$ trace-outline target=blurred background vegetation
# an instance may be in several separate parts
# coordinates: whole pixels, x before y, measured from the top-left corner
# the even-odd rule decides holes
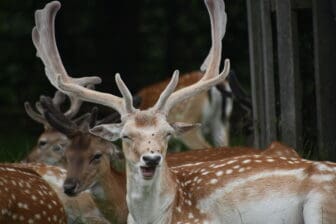
[[[169,77],[175,69],[179,69],[181,73],[198,70],[210,47],[210,28],[208,15],[202,0],[141,0],[130,2],[126,1],[94,0],[73,0],[69,1],[61,1],[62,7],[56,19],[56,35],[59,50],[68,73],[74,76],[91,75],[100,75],[104,81],[97,89],[119,95],[114,82],[114,73],[119,72],[131,90],[134,94],[142,87]],[[0,128],[0,160],[13,161],[21,158],[35,142],[43,127],[33,121],[26,115],[23,105],[24,101],[29,101],[34,104],[42,93],[51,96],[55,90],[49,83],[44,73],[44,68],[40,60],[35,57],[35,51],[31,39],[31,30],[34,25],[34,11],[43,7],[49,1],[35,0],[0,0],[0,113],[1,117]],[[231,64],[243,86],[249,91],[250,87],[247,20],[245,0],[228,0],[225,5],[228,16],[228,23],[226,35],[223,44],[223,57],[231,59]],[[306,56],[310,61],[311,44],[309,35],[302,40],[303,49],[308,49]],[[235,133],[234,125],[232,136],[236,137],[238,142],[244,142],[244,136]],[[311,25],[310,19],[303,16],[301,23]]]

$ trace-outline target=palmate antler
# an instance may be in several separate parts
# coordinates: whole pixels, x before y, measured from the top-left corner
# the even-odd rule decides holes
[[[56,14],[60,7],[60,3],[55,1],[46,5],[44,9],[36,11],[35,17],[36,25],[33,30],[33,41],[39,56],[42,60],[46,68],[46,73],[49,79],[54,86],[61,91],[73,97],[77,97],[83,100],[104,105],[112,108],[119,112],[122,116],[136,111],[132,104],[132,95],[118,73],[116,74],[115,79],[123,98],[114,95],[84,88],[89,83],[95,83],[101,80],[97,77],[89,77],[74,79],[67,75],[57,50],[54,32],[54,22]],[[159,100],[150,110],[156,111],[167,115],[170,109],[176,104],[199,93],[199,92],[208,90],[212,86],[224,80],[228,74],[230,69],[229,60],[226,60],[224,69],[222,73],[218,75],[221,58],[221,51],[222,47],[221,40],[225,33],[226,17],[224,3],[222,0],[205,0],[211,20],[212,40],[212,46],[210,52],[206,71],[204,77],[198,82],[192,85],[179,90],[173,93],[178,81],[178,71],[174,72],[172,80],[160,96]]]
[[[229,72],[230,68],[229,60],[225,60],[225,66],[223,71],[220,75],[216,75],[219,73],[219,68],[221,60],[222,44],[222,39],[225,33],[225,30],[227,19],[225,11],[225,6],[223,0],[204,0],[207,7],[211,22],[212,44],[210,52],[202,67],[206,67],[205,73],[201,80],[196,83],[192,85],[179,90],[175,92],[173,92],[176,87],[178,80],[178,75],[174,73],[172,80],[162,94],[161,94],[159,99],[153,108],[154,109],[162,112],[167,115],[171,108],[178,103],[199,93],[208,89],[227,77]]]
[[[57,77],[62,73],[63,78],[76,84],[80,86],[92,86],[101,83],[101,79],[97,76],[78,78],[73,78],[68,75],[62,63],[61,58],[58,51],[56,42],[55,37],[55,31],[54,27],[55,17],[57,12],[61,6],[59,2],[55,1],[46,5],[43,10],[37,10],[35,13],[35,21],[36,25],[32,31],[32,39],[35,47],[37,51],[37,56],[41,58],[45,66],[45,71],[48,78],[52,85],[69,96],[71,102],[71,106],[67,112],[65,113],[67,117],[72,117],[78,112],[78,108],[80,107],[82,102],[76,97],[73,94],[60,89],[57,84]]]

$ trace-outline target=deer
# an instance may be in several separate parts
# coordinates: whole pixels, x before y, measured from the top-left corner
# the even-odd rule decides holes
[[[45,130],[39,137],[38,143],[22,162],[26,164],[18,164],[18,166],[34,170],[43,179],[52,187],[64,206],[66,213],[68,223],[84,222],[95,223],[109,223],[101,214],[94,201],[90,192],[84,191],[75,197],[69,197],[63,192],[63,188],[62,186],[66,177],[67,170],[65,170],[66,162],[64,155],[64,150],[70,141],[66,136],[52,127],[45,118],[41,109],[40,103],[36,102],[38,112],[34,111],[28,102],[25,103],[25,108],[30,117],[44,125]],[[51,101],[54,107],[60,109],[60,103],[63,103],[64,99],[64,95],[59,92],[56,92],[55,96]],[[74,121],[75,122],[83,120],[88,114],[84,115]],[[63,115],[69,119],[73,118],[73,116],[68,116],[67,111]]]
[[[64,167],[65,163],[63,153],[64,148],[69,142],[68,138],[65,135],[51,127],[45,118],[38,102],[36,102],[36,112],[32,107],[29,102],[25,102],[24,107],[29,117],[35,121],[43,125],[44,130],[38,138],[37,143],[30,151],[28,155],[24,158],[23,162],[46,163],[50,165],[54,165]],[[60,109],[61,105],[65,100],[65,95],[58,91],[57,91],[52,99],[54,106]],[[77,113],[80,107],[80,103],[74,103],[65,114],[70,118],[74,117]]]
[[[83,100],[107,106],[117,110],[121,115],[121,123],[115,124],[104,124],[96,126],[90,129],[91,133],[109,141],[122,138],[122,149],[125,157],[126,175],[126,199],[129,212],[128,217],[128,223],[275,223],[333,223],[336,218],[335,181],[335,164],[330,162],[314,162],[298,158],[276,157],[261,155],[246,155],[206,162],[178,168],[169,168],[165,159],[167,151],[167,144],[170,136],[187,130],[196,125],[183,123],[168,123],[167,117],[170,110],[173,106],[184,101],[200,92],[205,91],[225,79],[229,71],[230,63],[225,59],[223,72],[219,73],[218,69],[221,57],[221,38],[226,22],[224,2],[220,0],[205,0],[210,17],[212,34],[212,46],[210,52],[210,59],[204,76],[197,82],[190,86],[174,91],[178,80],[178,71],[174,72],[172,79],[155,104],[151,108],[144,110],[135,109],[132,104],[132,95],[118,73],[115,78],[122,97],[85,88],[69,76],[66,71],[59,69],[60,59],[47,61],[48,55],[55,52],[56,48],[48,47],[48,43],[55,47],[54,33],[44,32],[41,28],[42,24],[38,24],[33,30],[33,41],[48,72],[49,78],[54,86],[66,94],[78,97]],[[55,11],[59,8],[59,4],[46,5]],[[53,19],[45,23],[53,23]]]
[[[49,42],[50,34],[52,37],[54,34],[54,22],[55,16],[60,6],[59,2],[53,2],[46,5],[45,9],[36,11],[35,15],[36,25],[32,32],[33,40],[35,46],[38,50],[37,54],[42,60],[45,65],[50,65],[45,68],[48,79],[54,84],[58,82],[53,78],[54,69],[65,71],[63,65],[59,62],[61,61],[54,38],[54,37],[51,38],[51,45],[42,46],[41,43],[45,43],[47,39]],[[92,82],[96,83],[100,82],[100,77],[90,77],[88,80],[82,78],[78,79],[69,78],[73,81],[82,86],[86,85]],[[81,144],[86,141],[81,138],[77,140],[74,138],[78,136],[70,131],[67,136],[73,136],[72,143],[80,142]],[[99,153],[92,156],[91,161],[93,162],[101,159],[103,153]],[[98,143],[95,142],[101,141],[100,138],[96,138],[96,140],[91,137],[90,142],[96,147]],[[70,189],[64,191],[73,190],[70,180],[64,184],[66,189],[70,185]],[[54,52],[53,53],[53,58],[48,58],[50,51]],[[123,212],[119,212],[126,209],[115,209],[118,211],[118,214],[123,214]],[[44,23],[51,24],[51,26],[45,26]],[[72,98],[76,98],[78,96],[71,95]],[[105,145],[103,148],[105,149],[109,147]],[[117,181],[122,184],[124,181]],[[78,188],[77,183],[74,188]],[[63,131],[67,132],[68,128]],[[114,201],[118,202],[118,198]],[[121,205],[123,203],[116,203]],[[121,187],[124,189],[126,187]],[[40,26],[44,26],[43,28]]]
[[[112,222],[125,223],[127,214],[126,196],[125,192],[126,184],[126,177],[124,172],[114,168],[113,161],[120,159],[119,149],[115,148],[114,152],[114,156],[111,156],[111,147],[118,147],[103,139],[100,139],[85,130],[81,130],[69,119],[67,120],[61,112],[53,105],[52,100],[48,97],[41,97],[40,102],[49,123],[57,130],[61,130],[68,136],[70,143],[65,150],[66,161],[68,161],[67,171],[67,176],[63,184],[64,192],[70,196],[76,196],[82,194],[83,191],[90,190],[94,197],[96,203],[106,218]],[[291,154],[289,153],[292,149],[277,142],[271,144],[269,148],[263,151],[255,149],[242,147],[222,147],[215,150],[211,149],[202,149],[183,152],[167,153],[167,163],[169,167],[179,167],[192,166],[202,162],[221,159],[241,155],[254,154],[263,154],[279,156],[288,156],[293,157],[297,155],[295,151]]]
[[[99,209],[108,220],[125,224],[128,212],[126,202],[126,176],[124,171],[120,171],[116,169],[113,163],[118,163],[122,157],[117,146],[111,142],[89,133],[89,126],[86,131],[80,128],[80,124],[74,122],[70,119],[67,119],[53,104],[51,98],[42,96],[40,100],[41,107],[43,108],[46,119],[53,128],[60,131],[67,136],[70,142],[64,150],[64,155],[67,162],[67,171],[63,186],[64,192],[69,196],[76,196],[81,194],[87,190],[90,190]],[[211,149],[201,149],[184,152],[169,153],[167,156],[168,166],[179,166],[201,162],[205,160],[222,158],[244,154],[254,154],[259,152],[259,150],[250,148],[238,147],[222,147],[215,150]],[[203,157],[203,153],[207,153],[207,157]]]
[[[49,223],[66,224],[67,222],[65,211],[63,205],[54,191],[47,182],[40,177],[34,170],[27,168],[20,167],[18,164],[0,164],[0,223],[21,223],[40,224]]]
[[[92,198],[91,194],[87,191],[85,191],[75,197],[69,197],[65,194],[64,194],[62,186],[67,174],[66,170],[60,167],[56,166],[49,165],[41,163],[21,163],[13,165],[17,168],[30,170],[34,172],[52,188],[59,200],[63,206],[66,214],[67,223],[87,223],[106,224],[111,223],[105,219],[100,212]]]

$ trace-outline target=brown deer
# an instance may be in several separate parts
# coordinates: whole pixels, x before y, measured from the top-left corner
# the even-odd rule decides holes
[[[64,206],[67,216],[68,223],[82,222],[109,223],[101,214],[92,198],[91,192],[84,192],[74,197],[69,197],[64,194],[63,189],[63,185],[66,175],[66,170],[64,170],[66,163],[64,155],[64,150],[70,141],[66,136],[52,127],[45,118],[39,102],[36,102],[36,112],[34,111],[29,103],[25,101],[25,108],[28,115],[34,120],[44,125],[44,131],[40,136],[37,144],[26,157],[22,162],[30,164],[24,164],[16,165],[25,168],[32,169],[40,175],[54,190]],[[73,118],[77,114],[81,104],[78,100],[77,103],[72,102],[72,106],[63,115],[69,119]],[[57,91],[51,102],[56,109],[60,110],[61,105],[65,99],[65,95],[58,91]],[[76,122],[83,120],[87,115],[87,114],[73,121]]]
[[[57,195],[47,182],[42,179],[38,174],[31,169],[20,167],[20,164],[0,164],[0,223],[16,223],[43,224],[47,223],[62,224],[60,223],[66,224],[67,222],[65,211],[62,204]]]
[[[121,123],[117,124],[100,125],[93,128],[90,132],[110,141],[122,138],[123,150],[126,159],[127,189],[127,194],[126,198],[129,211],[128,219],[129,223],[274,223],[335,223],[336,217],[336,207],[335,164],[327,162],[313,162],[298,158],[274,157],[259,155],[248,155],[201,163],[191,166],[175,168],[168,168],[166,161],[167,144],[170,136],[190,129],[193,125],[182,123],[168,123],[167,118],[170,109],[175,105],[223,81],[228,73],[229,69],[229,61],[225,61],[224,71],[218,75],[218,71],[221,55],[221,33],[225,29],[226,19],[223,0],[205,0],[210,15],[212,32],[212,45],[209,63],[205,74],[201,80],[194,84],[174,92],[178,79],[178,72],[175,72],[171,81],[162,93],[154,106],[146,110],[137,110],[132,105],[132,95],[117,73],[116,82],[122,94],[123,98],[109,94],[87,89],[72,80],[65,71],[58,69],[59,60],[46,61],[48,55],[56,52],[45,43],[54,43],[54,33],[44,33],[40,23],[33,31],[33,39],[40,56],[53,79],[52,84],[67,94],[79,97],[84,100],[108,106],[118,111],[121,115]],[[56,5],[56,11],[60,7]]]
[[[63,152],[64,148],[69,142],[68,138],[63,134],[56,130],[52,128],[44,117],[38,102],[36,103],[36,107],[37,111],[34,111],[32,107],[29,102],[25,102],[24,106],[27,114],[35,121],[42,124],[44,128],[44,130],[39,137],[37,143],[25,158],[22,162],[40,162],[45,163],[50,165],[54,165],[64,167],[65,164]],[[58,91],[57,91],[54,96],[52,100],[54,106],[60,109],[61,104],[65,101],[65,95]],[[75,101],[79,103],[72,104],[72,105],[66,113],[65,111],[66,116],[70,118],[74,117],[77,113],[80,107],[80,102]]]

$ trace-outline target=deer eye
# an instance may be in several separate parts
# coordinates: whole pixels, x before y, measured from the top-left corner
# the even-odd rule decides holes
[[[128,140],[128,141],[132,140],[130,136],[126,135],[124,135],[120,138],[122,138],[122,140]]]
[[[102,156],[102,153],[96,153],[91,160],[90,163],[92,162],[96,162],[100,160]]]
[[[170,132],[169,131],[166,135],[166,139],[167,137],[168,139],[174,135]]]
[[[47,144],[47,140],[41,140],[38,142],[38,146],[41,147],[45,146]]]

